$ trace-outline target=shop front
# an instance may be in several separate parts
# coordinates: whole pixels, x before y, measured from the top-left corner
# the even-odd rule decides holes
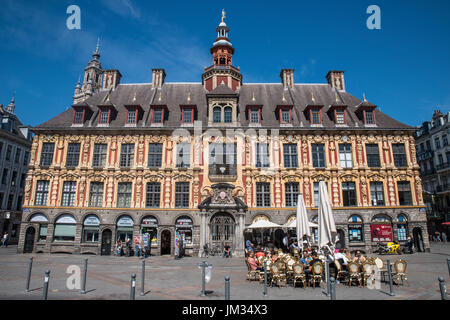
[[[187,255],[192,255],[193,245],[193,222],[191,218],[187,216],[181,216],[176,220],[175,227],[176,237],[181,240],[183,241],[186,256]]]
[[[152,249],[157,251],[158,245],[158,220],[153,216],[146,216],[146,217],[142,219],[141,224],[140,232],[141,238],[143,241],[144,248],[148,248],[147,254],[151,255]]]
[[[133,240],[133,230],[134,222],[132,218],[130,216],[124,215],[119,218],[117,222],[116,235],[116,241],[119,240],[124,244],[127,238],[131,241]]]

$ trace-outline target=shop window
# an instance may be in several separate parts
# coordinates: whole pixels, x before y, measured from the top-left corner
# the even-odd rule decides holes
[[[84,243],[87,243],[98,242],[99,238],[99,233],[100,221],[98,217],[94,215],[90,215],[85,218],[83,225],[83,236],[82,238]]]
[[[407,233],[408,235],[408,230],[407,219],[405,215],[401,214],[400,214],[397,219],[397,235],[398,241],[406,241]]]
[[[39,229],[38,242],[45,242],[47,237],[48,224],[48,220],[45,215],[38,213],[33,215],[32,215],[29,221],[31,222],[38,223],[39,223]]]
[[[142,220],[141,225],[141,233],[143,237],[144,242],[144,246],[148,246],[148,244],[150,241],[152,246],[157,246],[158,242],[158,221],[155,217],[151,216],[147,216]]]
[[[116,236],[116,240],[119,240],[123,243],[125,243],[126,239],[130,239],[130,241],[133,241],[133,229],[134,223],[133,219],[129,216],[121,216],[117,222]]]
[[[193,222],[191,218],[187,216],[182,216],[176,220],[175,226],[175,230],[184,241],[185,246],[186,245],[192,245],[193,241],[192,237],[193,231]]]
[[[76,221],[72,215],[66,214],[61,216],[56,220],[53,241],[73,241],[75,240],[76,228]]]
[[[348,220],[348,232],[349,242],[364,242],[364,232],[363,223],[362,219],[358,216],[356,215],[352,215]]]

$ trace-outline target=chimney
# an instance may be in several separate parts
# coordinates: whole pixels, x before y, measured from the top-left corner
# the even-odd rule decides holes
[[[103,89],[108,89],[108,90],[112,88],[115,89],[120,83],[121,78],[122,76],[118,69],[111,69],[109,70],[104,70],[103,83]]]
[[[337,89],[335,90],[345,91],[344,71],[329,71],[327,75],[326,76],[327,81],[332,87],[333,88]]]
[[[164,83],[165,77],[166,75],[164,69],[152,69],[152,87],[155,88],[162,88],[162,86]]]
[[[282,80],[283,87],[284,89],[288,88],[292,88],[294,84],[294,69],[282,69],[280,75],[280,76]]]

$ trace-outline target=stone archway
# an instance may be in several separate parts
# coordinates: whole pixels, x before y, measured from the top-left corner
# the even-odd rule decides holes
[[[209,242],[214,246],[218,246],[222,249],[226,242],[229,244],[233,250],[236,243],[235,237],[236,225],[235,220],[232,215],[226,212],[219,212],[212,216],[210,220],[210,231]]]

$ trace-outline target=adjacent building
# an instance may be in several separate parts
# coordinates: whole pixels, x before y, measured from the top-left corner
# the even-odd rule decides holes
[[[8,244],[18,244],[20,225],[22,218],[22,206],[24,198],[24,191],[30,153],[32,134],[28,126],[24,126],[15,114],[15,98],[13,97],[9,105],[5,108],[0,104],[0,117],[1,121],[0,134],[0,230],[2,235],[8,233]]]
[[[450,222],[450,147],[449,143],[450,135],[450,111],[445,114],[436,109],[431,120],[424,122],[415,135],[416,141],[417,159],[421,169],[421,174],[424,194],[424,198],[427,209],[427,214],[429,225],[429,233],[433,234],[437,231],[441,232],[448,231],[447,227],[441,223]]]
[[[57,252],[110,254],[117,240],[150,234],[153,254],[174,254],[175,237],[185,238],[188,253],[196,255],[201,253],[204,244],[221,245],[228,241],[236,255],[242,255],[246,238],[257,242],[270,238],[279,246],[288,229],[282,227],[272,232],[248,232],[246,227],[261,218],[283,225],[294,219],[298,194],[304,195],[310,221],[317,221],[318,185],[320,180],[326,181],[339,234],[339,246],[370,251],[380,242],[392,240],[405,241],[408,233],[413,234],[419,251],[429,250],[425,210],[413,135],[416,130],[381,112],[378,107],[365,99],[361,100],[347,92],[343,71],[329,71],[323,84],[294,83],[294,69],[281,69],[280,83],[246,83],[240,68],[232,65],[235,51],[228,35],[230,30],[223,19],[216,29],[217,37],[211,48],[212,65],[204,69],[198,83],[167,83],[165,69],[153,69],[151,83],[121,84],[122,74],[116,69],[102,69],[98,47],[86,68],[83,83],[77,83],[72,108],[36,127],[26,185],[25,205],[27,212],[23,217],[18,252]],[[317,240],[317,230],[314,230],[313,242]]]

